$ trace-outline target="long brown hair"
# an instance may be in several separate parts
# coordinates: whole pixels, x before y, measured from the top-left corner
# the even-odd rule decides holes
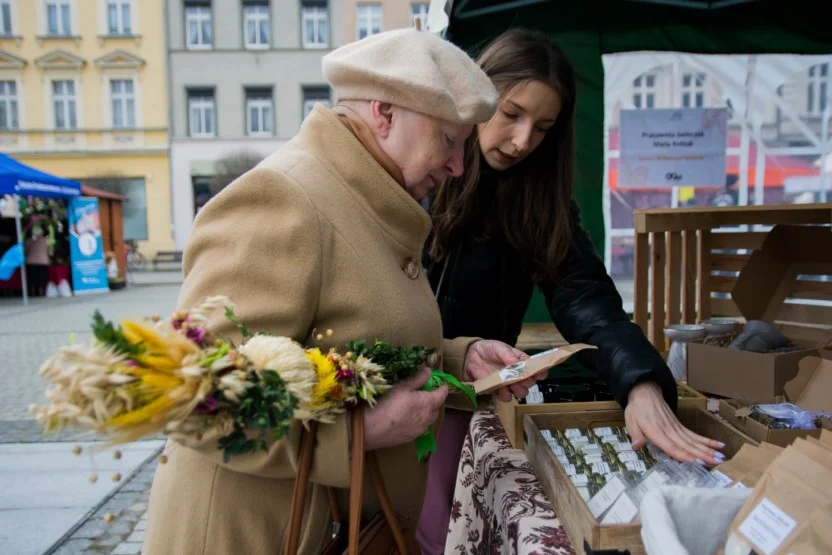
[[[462,177],[450,179],[437,189],[431,208],[434,230],[430,253],[435,260],[448,255],[455,243],[470,224],[478,218],[486,217],[487,224],[479,239],[485,239],[501,232],[509,243],[521,256],[534,282],[539,285],[557,281],[557,268],[566,255],[572,239],[571,207],[574,147],[574,119],[576,95],[574,70],[565,55],[546,35],[522,29],[511,29],[487,46],[477,61],[504,98],[519,86],[532,81],[539,81],[552,87],[559,95],[562,105],[560,113],[540,144],[529,156],[514,167],[498,173],[497,186],[493,207],[488,214],[482,214],[477,191],[480,181],[481,154],[476,129],[467,142],[464,161],[466,170]]]

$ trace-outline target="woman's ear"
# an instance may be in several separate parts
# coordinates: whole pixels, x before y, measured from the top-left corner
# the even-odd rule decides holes
[[[392,104],[375,100],[370,102],[370,127],[375,134],[383,138],[387,138],[393,125],[394,113],[394,108]]]

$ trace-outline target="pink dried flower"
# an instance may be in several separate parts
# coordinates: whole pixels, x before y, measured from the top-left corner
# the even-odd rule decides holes
[[[206,335],[206,330],[203,328],[188,328],[186,331],[186,337],[190,340],[198,344],[202,345]]]

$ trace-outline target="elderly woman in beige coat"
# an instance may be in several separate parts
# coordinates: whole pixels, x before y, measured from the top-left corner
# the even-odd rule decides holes
[[[212,199],[198,215],[185,255],[185,280],[178,304],[185,309],[209,295],[228,295],[235,303],[238,316],[251,327],[313,345],[315,330],[334,329],[334,336],[324,339],[324,348],[353,339],[383,339],[400,346],[423,345],[442,352],[444,369],[466,380],[479,378],[525,355],[501,343],[471,339],[443,340],[439,312],[419,261],[432,222],[418,202],[442,179],[462,174],[463,145],[474,125],[491,118],[498,96],[486,75],[459,48],[426,33],[409,30],[383,33],[343,47],[324,58],[324,73],[342,102],[333,111],[317,106],[292,141]],[[213,437],[188,447],[169,440],[166,449],[167,463],[159,465],[152,487],[145,554],[274,554],[280,552],[290,513],[300,433],[298,424],[289,437],[272,443],[267,452],[239,456],[224,464]],[[376,450],[387,491],[397,511],[415,528],[423,498],[428,465],[418,462],[413,440],[440,418],[448,393],[446,387],[430,392],[418,390],[430,373],[425,371],[391,389],[365,417],[365,450]],[[326,486],[340,488],[339,506],[346,515],[350,468],[349,413],[319,427],[299,552],[316,555],[330,539],[330,517]],[[373,492],[367,488],[363,512],[369,516],[379,509]],[[513,393],[524,396],[526,384],[520,384]],[[219,331],[233,337],[234,330],[227,326]]]

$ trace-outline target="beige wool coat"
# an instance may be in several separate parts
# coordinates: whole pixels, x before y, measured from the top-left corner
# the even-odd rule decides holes
[[[307,345],[314,345],[313,330],[333,329],[332,346],[353,339],[385,339],[396,345],[425,345],[442,351],[444,369],[459,376],[470,338],[443,342],[440,315],[428,282],[420,268],[421,252],[431,224],[428,215],[380,165],[330,109],[317,107],[292,141],[212,199],[199,214],[183,259],[186,276],[179,301],[180,308],[191,307],[209,295],[229,295],[238,315],[250,329],[288,336]],[[151,555],[222,554],[280,554],[289,516],[300,432],[298,424],[290,436],[272,444],[268,451],[236,457],[225,465],[213,437],[192,448],[169,441],[165,449],[169,462],[158,466],[152,488],[144,553]],[[317,554],[331,535],[326,486],[348,488],[350,472],[349,415],[341,415],[334,424],[321,424],[315,450],[300,553]],[[382,473],[394,505],[415,531],[424,494],[428,464],[418,462],[413,443],[377,452]],[[365,482],[364,515],[374,514],[379,507],[369,482]],[[348,512],[347,488],[338,493],[343,514]],[[231,325],[224,325],[219,331],[236,339]]]

